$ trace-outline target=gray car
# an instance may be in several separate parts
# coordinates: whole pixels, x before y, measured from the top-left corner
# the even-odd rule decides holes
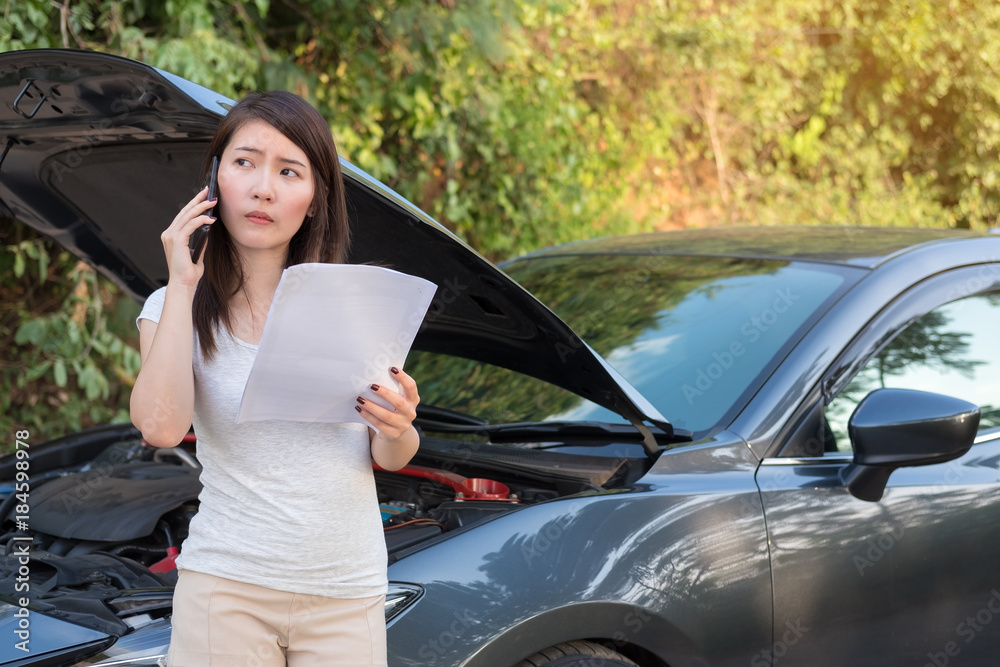
[[[402,472],[375,471],[389,554],[390,593],[386,602],[390,664],[503,667],[851,665],[993,665],[1000,650],[1000,493],[1000,236],[986,233],[834,227],[690,231],[588,241],[544,250],[495,267],[396,193],[344,162],[355,243],[351,261],[377,262],[436,282],[438,292],[405,366],[421,385],[421,452]],[[35,443],[0,461],[0,546],[0,665],[156,665],[169,643],[172,560],[198,504],[197,434],[169,450],[151,448],[130,425],[113,425]],[[231,101],[170,74],[111,55],[71,51],[0,53],[0,134],[8,149],[0,166],[0,212],[40,229],[140,299],[167,280],[158,235],[192,191],[209,136]]]

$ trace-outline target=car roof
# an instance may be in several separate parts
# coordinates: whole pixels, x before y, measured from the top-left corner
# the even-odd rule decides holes
[[[872,269],[919,246],[972,238],[996,237],[991,233],[949,229],[839,226],[791,226],[787,227],[733,227],[655,232],[638,235],[600,238],[564,244],[535,252],[517,259],[574,255],[594,255],[719,256],[788,260],[793,259],[840,264]]]

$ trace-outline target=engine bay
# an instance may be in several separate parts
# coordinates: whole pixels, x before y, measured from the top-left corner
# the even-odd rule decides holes
[[[176,581],[175,561],[198,507],[200,465],[197,460],[197,441],[192,433],[176,448],[155,448],[145,443],[134,429],[118,426],[82,438],[53,441],[49,448],[34,448],[29,531],[13,522],[14,488],[13,461],[0,462],[0,492],[7,496],[0,504],[0,596],[15,597],[19,566],[27,550],[33,600],[41,611],[117,635],[128,629],[121,623],[139,613],[149,619],[168,614],[170,592]],[[625,484],[642,471],[644,459],[559,453],[434,437],[423,434],[420,451],[411,464],[391,473],[372,464],[390,563],[452,534],[524,507],[564,496]]]

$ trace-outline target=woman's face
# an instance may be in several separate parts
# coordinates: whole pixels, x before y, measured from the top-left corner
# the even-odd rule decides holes
[[[242,125],[234,134],[221,155],[218,178],[219,200],[219,214],[240,253],[279,250],[283,253],[291,239],[301,226],[312,205],[315,189],[312,168],[303,150],[267,122],[256,120]]]

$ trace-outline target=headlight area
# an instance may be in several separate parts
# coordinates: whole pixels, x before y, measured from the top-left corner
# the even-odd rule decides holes
[[[0,598],[0,637],[6,638],[0,645],[0,664],[12,667],[24,665],[65,665],[76,659],[96,653],[115,642],[114,636],[46,615],[29,606],[23,607],[10,604],[7,595]]]
[[[392,620],[401,614],[420,598],[423,592],[421,587],[411,584],[393,582],[389,582],[388,589],[385,601],[385,619],[387,624]]]
[[[166,655],[170,644],[171,626],[169,615],[172,598],[172,589],[148,589],[127,591],[106,603],[122,623],[128,626],[129,630],[121,635],[115,643],[76,662],[64,663],[72,667],[118,666],[125,667],[161,667],[166,664]]]
[[[170,641],[171,625],[167,618],[151,620],[133,631],[119,638],[117,642],[98,653],[80,662],[72,663],[72,667],[106,667],[110,666],[129,667],[161,667],[166,664],[166,657]]]
[[[20,628],[26,641],[19,646],[13,641],[0,643],[0,663],[9,667],[55,665],[74,667],[163,667],[170,642],[171,626],[169,616],[162,616],[163,605],[169,603],[169,597],[149,591],[133,596],[123,596],[110,603],[118,611],[138,611],[121,618],[132,629],[117,639],[111,635],[26,608],[10,604],[6,597],[0,599],[0,636],[19,637],[16,633]],[[384,609],[386,624],[398,617],[421,597],[423,590],[420,586],[405,583],[389,582]]]
[[[32,614],[32,623],[41,629],[45,623],[42,636],[47,636],[53,639],[62,635],[60,651],[46,650],[45,655],[60,658],[55,664],[62,664],[73,655],[90,654],[86,659],[71,663],[72,667],[160,667],[164,665],[170,641],[171,625],[168,618],[153,619],[144,614],[129,617],[126,621],[135,629],[111,644],[113,638],[99,633],[38,614]],[[385,618],[387,623],[408,609],[423,594],[423,589],[416,585],[390,582],[385,601]],[[6,627],[14,617],[17,607],[6,605],[0,612],[0,628]],[[78,633],[85,633],[90,642],[74,641],[64,626],[68,626]],[[35,660],[42,657],[41,653],[32,651]],[[75,639],[85,639],[84,635],[78,634]],[[58,628],[49,625],[58,624]]]

